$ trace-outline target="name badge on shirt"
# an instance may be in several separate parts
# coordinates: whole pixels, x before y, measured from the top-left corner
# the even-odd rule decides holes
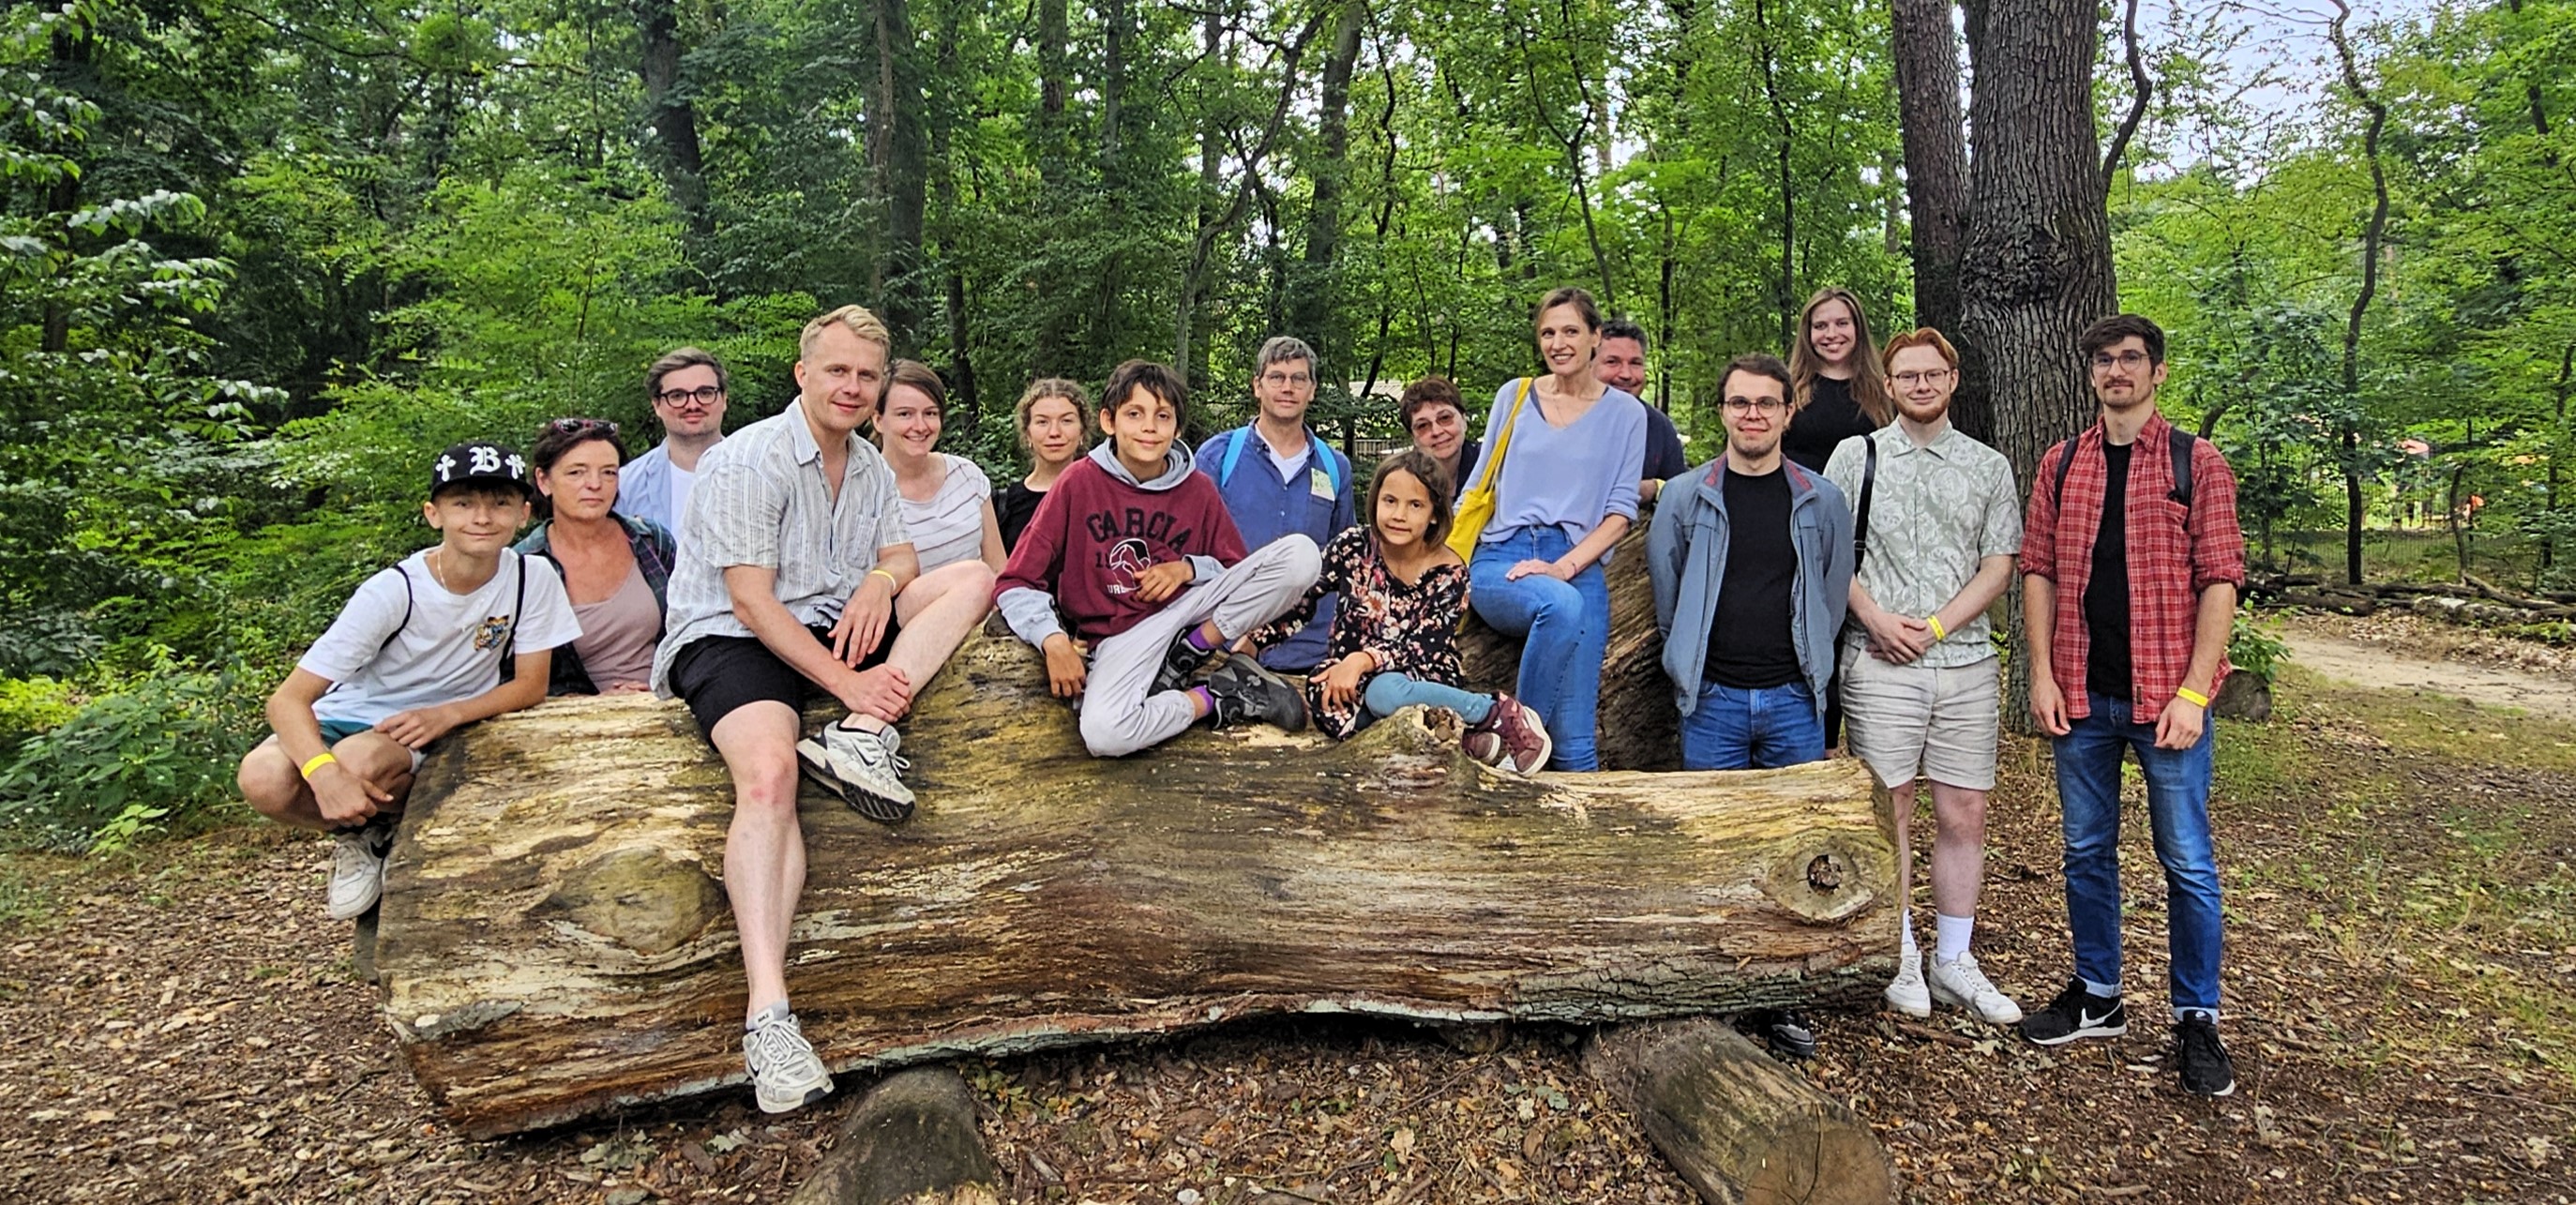
[[[1309,470],[1309,486],[1312,497],[1330,502],[1336,497],[1329,474],[1322,468],[1316,467]]]

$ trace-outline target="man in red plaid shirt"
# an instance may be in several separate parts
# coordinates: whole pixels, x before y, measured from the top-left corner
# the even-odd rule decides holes
[[[2133,749],[2143,770],[2155,847],[2167,877],[2171,989],[2181,1084],[2189,1092],[2222,1097],[2234,1091],[2233,1066],[2217,1033],[2221,945],[2220,889],[2208,820],[2214,737],[2205,712],[2228,668],[2224,656],[2245,561],[2232,472],[2215,446],[2172,428],[2156,410],[2155,392],[2166,376],[2164,333],[2146,318],[2125,314],[2097,321],[2080,338],[2101,412],[2097,424],[2044,454],[2033,479],[2021,556],[2034,720],[2052,736],[2063,813],[2064,869],[2076,973],[2053,1004],[2023,1021],[2023,1036],[2042,1045],[2123,1034],[2118,840],[2122,752]]]

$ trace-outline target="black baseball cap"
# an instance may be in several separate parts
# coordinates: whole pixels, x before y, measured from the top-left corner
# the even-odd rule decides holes
[[[480,483],[505,484],[514,487],[524,495],[534,494],[527,463],[519,453],[505,446],[485,441],[468,441],[447,448],[430,466],[429,493],[433,499],[442,490],[455,486]]]

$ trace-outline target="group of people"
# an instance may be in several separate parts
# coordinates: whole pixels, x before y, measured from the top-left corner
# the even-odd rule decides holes
[[[2184,1088],[2224,1096],[2234,1073],[2217,1035],[2219,912],[2207,814],[2212,738],[2204,713],[2218,683],[2244,553],[2225,459],[2156,415],[2164,335],[2138,316],[2105,318],[2083,334],[2101,421],[2047,453],[2025,505],[2006,458],[1949,425],[1959,352],[1928,327],[1874,346],[1859,298],[1832,288],[1810,300],[1791,356],[1739,355],[1718,381],[1725,447],[1694,468],[1669,418],[1644,402],[1646,334],[1565,287],[1536,308],[1537,373],[1501,384],[1475,438],[1458,387],[1434,376],[1405,388],[1400,417],[1413,439],[1359,483],[1350,459],[1307,427],[1319,357],[1294,336],[1265,342],[1254,364],[1252,421],[1189,447],[1186,378],[1162,363],[1123,362],[1094,398],[1073,380],[1035,381],[1013,411],[1029,472],[997,490],[972,461],[938,451],[946,389],[866,308],[842,306],[801,331],[794,405],[725,435],[726,367],[694,347],[664,355],[644,378],[665,441],[632,460],[618,424],[579,416],[547,423],[526,455],[485,440],[450,447],[432,463],[423,515],[439,542],[367,580],[267,703],[273,734],[243,760],[242,793],[263,815],[334,835],[330,915],[353,919],[376,905],[395,821],[427,746],[458,726],[563,693],[649,691],[684,702],[727,767],[736,797],[723,863],[749,987],[742,1050],[762,1109],[794,1110],[833,1086],[788,1003],[786,947],[806,868],[795,803],[800,773],[885,824],[913,814],[898,723],[968,633],[993,608],[1040,656],[1051,693],[1074,702],[1082,742],[1097,757],[1137,753],[1201,723],[1316,727],[1339,739],[1412,705],[1456,712],[1466,755],[1505,772],[1596,770],[1595,715],[1612,608],[1603,568],[1650,506],[1644,549],[1687,770],[1772,768],[1826,757],[1831,720],[1896,799],[1897,864],[1909,902],[1915,783],[1929,783],[1937,826],[1930,860],[1935,946],[1925,960],[1907,909],[1890,1007],[1922,1017],[1939,1001],[2043,1044],[2123,1034],[2117,861],[2121,749],[2136,750],[2172,895],[2172,991]],[[1986,617],[2017,569],[2023,577],[2034,717],[2056,744],[2076,974],[2051,1005],[2028,1016],[1981,973],[1971,950],[1999,720],[1998,652]],[[1512,690],[1467,690],[1455,638],[1467,612],[1526,642]],[[827,695],[847,714],[806,738],[801,709]],[[1774,1046],[1813,1049],[1802,1019],[1769,1021]]]

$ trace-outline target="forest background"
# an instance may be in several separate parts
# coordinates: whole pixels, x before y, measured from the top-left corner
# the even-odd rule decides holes
[[[784,406],[800,322],[847,300],[871,304],[953,386],[946,448],[1016,476],[1010,405],[1034,375],[1096,380],[1130,355],[1186,366],[1202,433],[1242,419],[1254,347],[1273,332],[1304,336],[1325,358],[1316,425],[1361,452],[1399,439],[1390,394],[1421,373],[1450,375],[1475,400],[1530,366],[1529,306],[1551,286],[1580,283],[1653,336],[1651,395],[1712,455],[1714,367],[1742,350],[1784,350],[1803,297],[1829,283],[1864,297],[1880,337],[1922,320],[1949,329],[1971,357],[1960,422],[2029,465],[2089,414],[2071,331],[2114,305],[2155,316],[2174,338],[2167,411],[2219,441],[2240,472],[2247,532],[2265,568],[2359,577],[2363,541],[2437,531],[2430,571],[2567,589],[2576,512],[2564,496],[2576,323],[2576,6],[2560,0],[2278,11],[2196,0],[2105,7],[2059,0],[1505,0],[1195,0],[821,0],[60,0],[9,6],[0,39],[0,829],[11,842],[106,847],[230,808],[231,764],[259,728],[258,701],[363,577],[425,542],[416,496],[428,456],[464,437],[525,443],[543,418],[580,413],[620,420],[637,452],[657,438],[639,378],[655,354],[694,342],[731,363],[734,426]]]

